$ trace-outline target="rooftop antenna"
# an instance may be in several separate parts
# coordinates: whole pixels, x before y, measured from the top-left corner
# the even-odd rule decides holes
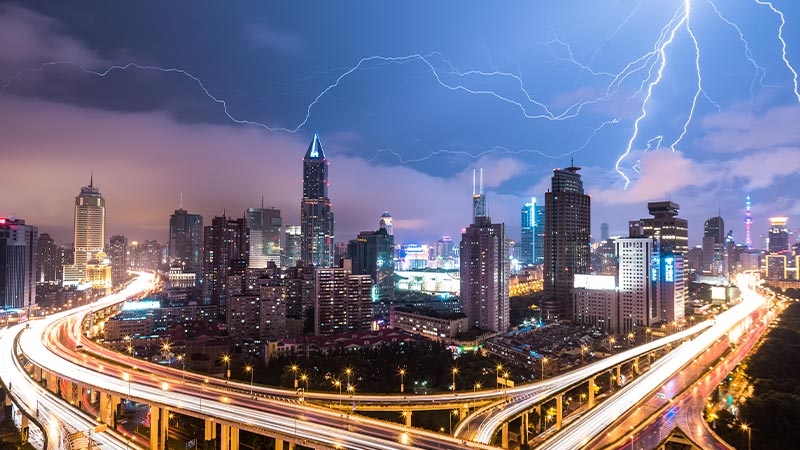
[[[183,200],[182,191],[179,196],[179,209],[183,209]]]
[[[93,187],[93,173],[94,172],[90,171],[90,182],[89,187]]]
[[[480,172],[480,181],[479,190],[479,194],[483,195],[484,194],[483,183],[483,170],[481,167]]]
[[[476,171],[477,170],[473,169],[473,181],[472,179],[473,185],[473,197],[476,193]]]
[[[261,208],[263,211],[264,207],[264,197],[262,194],[261,199]]]

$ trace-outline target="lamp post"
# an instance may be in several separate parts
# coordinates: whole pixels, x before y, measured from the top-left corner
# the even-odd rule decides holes
[[[168,365],[170,368],[171,366],[171,358],[169,357],[171,348],[171,346],[169,342],[165,342],[162,346],[161,348],[163,353],[164,353],[164,358],[167,359]]]
[[[296,364],[292,364],[291,369],[292,373],[293,371],[294,381],[294,388],[297,389],[298,387],[298,383],[297,372],[299,368]]]
[[[254,368],[252,365],[248,365],[246,366],[245,367],[245,372],[249,372],[250,374],[250,394],[253,395],[253,386],[254,372]]]
[[[631,435],[628,437],[630,438],[631,446],[631,450],[635,449],[634,448],[634,437],[635,436]]]
[[[355,386],[351,384],[352,385],[348,385],[347,390],[349,394],[350,398],[352,398],[354,394],[355,390]]]
[[[351,368],[349,367],[345,369],[344,373],[346,374],[347,380],[347,389],[349,390],[350,385],[351,387],[351,382],[350,378],[353,372]]]
[[[646,333],[647,342],[650,342],[652,337],[652,330],[649,326],[645,331]]]
[[[123,374],[123,380],[128,382],[128,388],[129,398],[131,395],[131,376],[129,373],[125,372]],[[130,400],[130,399],[131,398],[127,399]]]
[[[500,389],[499,388],[500,378],[499,371],[503,369],[502,364],[498,364],[496,367],[496,388]]]
[[[333,381],[334,386],[337,387],[338,387],[339,393],[339,403],[341,406],[342,388],[342,384],[340,380],[337,379]]]
[[[629,342],[629,347],[632,347],[633,341],[635,337],[635,335],[632,331],[627,334],[628,344]]]
[[[300,380],[304,382],[305,384],[305,389],[307,393],[309,390],[309,378],[307,374],[301,374]]]
[[[542,381],[545,377],[545,363],[546,365],[549,361],[547,357],[543,357],[541,360],[541,375]]]
[[[404,393],[404,376],[406,372],[405,368],[401,368],[400,370],[399,368],[399,374],[401,378],[401,382],[400,391],[402,393]]]
[[[181,362],[182,368],[182,379],[185,384],[185,353],[177,356],[178,360]]]
[[[226,378],[228,382],[230,379],[230,363],[231,359],[229,355],[225,354],[224,356],[223,354],[222,361],[227,364],[226,371]]]
[[[614,351],[614,346],[616,343],[616,339],[614,336],[610,336],[608,340],[609,340],[610,351],[613,355]]]
[[[453,367],[451,371],[452,375],[452,389],[454,393],[456,390],[456,388],[455,377],[458,372],[458,368],[457,367]]]
[[[748,438],[748,450],[751,450],[751,427],[750,427],[746,424],[741,424],[741,428],[742,430],[747,432]]]
[[[583,362],[585,362],[585,355],[588,351],[588,346],[584,344],[581,349],[582,359]]]
[[[453,416],[457,416],[459,415],[459,411],[457,409],[453,409],[455,410],[452,410],[450,415],[449,416],[449,434],[452,434],[452,418]]]

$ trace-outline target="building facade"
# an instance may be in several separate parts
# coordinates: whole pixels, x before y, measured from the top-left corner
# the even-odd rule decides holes
[[[369,330],[371,326],[372,312],[371,296],[372,282],[370,275],[354,275],[343,268],[317,268],[315,274],[314,335],[327,335],[353,331]]]
[[[224,304],[228,289],[228,278],[236,268],[247,267],[249,248],[249,235],[245,218],[235,219],[230,219],[224,215],[212,218],[212,224],[204,228],[203,298],[206,304]],[[241,269],[235,272],[242,273]]]
[[[280,267],[282,263],[281,236],[282,222],[280,210],[275,208],[250,208],[247,212],[247,224],[249,229],[250,239],[249,268],[266,268],[270,262]]]
[[[584,193],[582,181],[578,172],[580,168],[573,165],[564,169],[555,169],[551,182],[551,190],[545,194],[544,273],[544,288],[545,296],[541,304],[543,318],[551,320],[565,319],[570,321],[574,317],[572,292],[575,274],[588,274],[590,270],[590,235],[591,225],[590,220],[591,206],[590,197]]]
[[[662,251],[671,251],[685,255],[689,252],[688,239],[688,221],[678,217],[679,211],[679,205],[673,201],[648,202],[648,211],[653,217],[629,222],[629,237],[645,237],[658,238]]]
[[[41,233],[38,240],[36,283],[40,283],[61,284],[63,275],[64,255],[63,249],[56,243],[48,233]]]
[[[128,241],[126,237],[122,235],[115,235],[110,238],[106,253],[110,261],[111,267],[112,284],[116,286],[124,283],[127,278],[128,264]]]
[[[93,179],[90,179],[90,184],[81,188],[80,194],[75,198],[74,219],[74,247],[73,263],[65,266],[63,272],[63,286],[73,286],[83,283],[86,277],[86,264],[96,253],[103,252],[105,247],[104,229],[105,225],[105,201],[98,188],[93,186]]]
[[[374,302],[390,302],[394,300],[394,238],[385,227],[385,223],[381,220],[379,230],[373,232],[365,231],[359,233],[357,239],[349,241],[347,252],[351,261],[353,275],[370,275],[374,284],[372,298]]]
[[[726,259],[726,243],[724,221],[720,216],[707,219],[704,224],[704,232],[702,244],[702,256],[703,260],[702,267],[702,272],[707,274],[718,275],[727,274]]]
[[[768,234],[768,250],[770,254],[783,254],[790,255],[790,250],[789,233],[787,225],[788,221],[788,217],[769,217],[770,226]]]
[[[509,279],[510,273],[509,244],[505,234],[505,224],[492,222],[486,211],[486,200],[483,192],[481,179],[481,188],[473,193],[473,223],[468,226],[462,234],[460,246],[460,291],[464,312],[467,316],[469,327],[488,331],[505,332],[509,326]]]
[[[0,217],[0,308],[5,309],[12,308],[30,310],[36,303],[36,271],[38,255],[38,227],[26,225],[24,220],[4,217]]]
[[[203,263],[203,220],[201,215],[197,214],[191,214],[182,208],[174,211],[174,214],[170,216],[169,227],[169,255],[170,263],[176,263],[180,264],[185,272],[190,273],[202,273]]]
[[[333,266],[334,222],[334,216],[331,210],[331,203],[328,197],[328,163],[317,134],[315,134],[304,157],[303,166],[303,197],[301,201],[301,259],[306,263],[312,264],[316,267],[326,268]]]

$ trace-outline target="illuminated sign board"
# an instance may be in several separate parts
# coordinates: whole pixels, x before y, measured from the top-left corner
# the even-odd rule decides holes
[[[674,282],[674,257],[668,257],[664,259],[664,281],[670,283]]]
[[[574,288],[579,288],[597,290],[616,290],[615,276],[596,275],[574,274]]]

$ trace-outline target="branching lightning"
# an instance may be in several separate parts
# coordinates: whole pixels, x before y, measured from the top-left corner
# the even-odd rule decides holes
[[[297,133],[307,125],[319,103],[356,73],[394,65],[416,64],[420,69],[414,76],[426,76],[443,89],[468,95],[484,97],[509,107],[524,119],[549,122],[571,121],[590,114],[587,110],[593,105],[615,101],[636,104],[637,112],[630,122],[620,116],[602,119],[591,117],[591,126],[579,125],[588,129],[588,136],[574,148],[550,153],[534,148],[512,150],[500,145],[478,152],[448,149],[433,149],[416,140],[428,153],[422,157],[407,158],[400,152],[390,148],[379,149],[369,161],[374,162],[384,153],[392,155],[403,165],[417,163],[442,155],[452,155],[476,159],[497,151],[512,155],[534,154],[544,158],[558,159],[586,149],[599,132],[612,125],[630,123],[630,133],[614,165],[627,188],[631,179],[622,166],[635,150],[651,151],[660,149],[663,142],[674,152],[688,133],[701,98],[722,113],[722,108],[705,90],[702,70],[701,45],[693,27],[692,0],[684,0],[660,30],[654,43],[642,54],[612,70],[599,70],[593,67],[601,48],[621,31],[635,16],[642,5],[641,1],[613,28],[600,37],[588,50],[593,50],[587,61],[581,61],[568,43],[561,40],[553,29],[549,39],[539,45],[551,49],[557,61],[574,66],[579,73],[587,73],[600,87],[592,97],[579,99],[557,109],[537,97],[527,85],[518,64],[515,72],[506,71],[497,66],[488,50],[482,49],[488,58],[490,70],[468,69],[459,68],[437,51],[394,56],[375,55],[363,57],[351,66],[317,71],[305,77],[294,78],[292,82],[307,81],[321,74],[339,74],[312,97],[305,108],[305,114],[292,126],[279,126],[245,119],[234,115],[220,90],[211,88],[209,82],[185,69],[132,63],[112,65],[101,70],[70,61],[52,61],[18,71],[0,87],[0,95],[5,94],[17,80],[32,72],[42,72],[54,66],[70,66],[95,77],[105,77],[116,71],[137,70],[154,71],[182,76],[194,84],[213,102],[219,105],[227,118],[235,124],[254,126],[273,132]],[[694,91],[687,108],[682,114],[682,125],[674,137],[659,133],[649,137],[641,136],[644,124],[648,119],[650,105],[670,65],[670,58],[675,58],[673,44],[680,33],[685,33],[693,49]],[[735,30],[744,49],[744,56],[753,68],[754,74],[750,86],[751,102],[755,95],[755,86],[776,87],[765,83],[767,71],[756,59],[741,27],[724,15],[713,0],[706,0],[720,20]],[[783,63],[792,75],[793,93],[799,103],[798,74],[787,55],[787,45],[783,32],[786,20],[783,12],[767,0],[753,0],[756,4],[768,7],[780,20],[777,32]],[[640,171],[639,160],[629,166],[635,173]],[[505,58],[515,64],[511,57],[505,54]]]

